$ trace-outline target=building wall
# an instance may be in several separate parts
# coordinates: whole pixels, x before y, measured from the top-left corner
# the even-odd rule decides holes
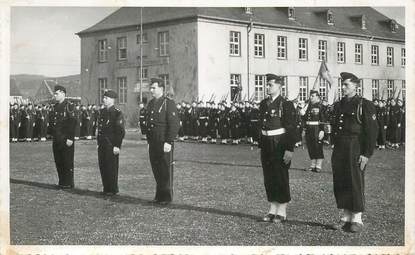
[[[81,38],[81,67],[82,99],[83,103],[100,103],[98,78],[107,78],[107,87],[118,92],[117,77],[126,77],[128,89],[127,96],[127,103],[117,105],[123,112],[127,119],[132,120],[137,113],[137,109],[139,95],[139,80],[138,75],[140,46],[137,42],[137,30],[131,31],[120,30],[103,33],[95,33]],[[144,33],[147,33],[148,43],[143,44],[143,68],[148,68],[148,78],[157,77],[162,74],[168,74],[170,83],[173,87],[175,94],[175,98],[186,99],[190,99],[196,95],[197,73],[197,65],[196,60],[197,56],[196,47],[197,30],[194,22],[181,22],[183,23],[166,24],[158,26],[144,27]],[[169,31],[169,56],[160,58],[158,48],[158,32]],[[123,61],[117,61],[117,38],[127,36],[127,60]],[[107,39],[108,53],[108,61],[104,63],[98,63],[98,40]],[[144,80],[142,89],[144,96],[149,96],[148,80]]]
[[[318,59],[318,40],[327,40],[327,65],[336,84],[341,72],[351,72],[363,80],[363,96],[372,100],[372,79],[378,79],[380,84],[380,92],[386,85],[386,79],[393,79],[397,90],[401,88],[402,82],[405,78],[405,68],[401,66],[401,48],[405,47],[403,43],[398,43],[355,38],[351,37],[289,30],[254,27],[249,35],[250,45],[249,61],[250,65],[249,90],[247,80],[247,25],[241,25],[198,20],[198,34],[199,94],[205,96],[215,93],[219,99],[228,93],[231,73],[241,73],[242,97],[249,93],[250,97],[254,91],[255,75],[263,75],[267,73],[274,73],[278,75],[287,76],[288,90],[288,95],[291,100],[297,96],[299,89],[299,76],[308,76],[309,90],[311,90],[319,70],[321,63]],[[229,56],[229,37],[230,31],[241,31],[241,57]],[[254,33],[265,34],[265,58],[254,57]],[[287,59],[277,59],[277,36],[287,36]],[[298,44],[299,38],[308,38],[308,61],[298,60]],[[344,64],[337,63],[337,42],[345,42],[346,48],[346,60]],[[363,44],[363,64],[355,64],[355,43]],[[379,45],[379,65],[371,65],[371,45]],[[386,47],[394,47],[394,67],[386,66]]]

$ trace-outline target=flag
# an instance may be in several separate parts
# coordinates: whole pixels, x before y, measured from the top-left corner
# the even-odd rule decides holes
[[[322,61],[319,69],[318,76],[327,81],[328,85],[327,100],[329,104],[333,104],[336,99],[337,95],[337,85],[338,84],[334,83],[329,70],[327,66],[325,61]]]

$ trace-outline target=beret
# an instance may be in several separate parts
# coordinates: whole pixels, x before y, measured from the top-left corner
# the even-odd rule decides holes
[[[56,85],[54,88],[55,93],[57,91],[61,91],[65,93],[66,95],[66,91],[65,87],[64,87],[60,85]]]
[[[280,84],[284,82],[284,78],[282,76],[278,76],[274,74],[268,73],[267,75],[266,73],[266,78],[267,82],[271,80],[275,80],[276,83],[280,83]]]
[[[103,96],[106,97],[112,98],[114,99],[118,97],[117,93],[115,91],[111,90],[107,90],[105,91]]]
[[[359,78],[353,74],[351,73],[345,72],[344,72],[340,73],[340,74],[342,82],[348,79],[350,79],[351,83],[352,82],[358,83],[359,82]]]

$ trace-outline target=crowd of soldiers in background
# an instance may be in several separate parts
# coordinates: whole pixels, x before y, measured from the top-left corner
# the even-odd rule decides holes
[[[10,113],[9,117],[10,123],[10,142],[25,142],[46,141],[47,139],[51,139],[52,133],[51,129],[53,121],[53,104],[34,104],[30,103],[26,104],[19,104],[15,103],[10,105]],[[83,139],[87,139],[89,140],[95,138],[99,113],[103,106],[91,105],[76,105],[74,111],[77,122],[75,133],[75,140]]]
[[[177,103],[177,107],[180,121],[179,141],[194,141],[204,143],[234,144],[234,145],[242,143],[256,145],[258,144],[259,133],[260,129],[259,124],[259,103],[250,101],[240,102],[228,102],[224,101],[217,103],[210,101],[206,102],[194,100],[192,103],[185,102]],[[377,149],[385,149],[387,148],[396,149],[405,144],[405,105],[403,101],[399,99],[379,100],[375,99],[373,101],[377,109],[377,118],[379,129],[379,136],[377,142]],[[297,139],[296,148],[303,145],[304,136],[303,132],[305,125],[305,119],[302,113],[302,109],[307,107],[307,102],[298,102],[296,99],[292,101],[297,110]],[[139,125],[143,136],[145,138],[146,130],[145,116],[147,111],[144,105],[140,103],[139,120]],[[332,145],[330,121],[329,121],[325,127],[325,136],[322,142],[327,145]],[[326,120],[330,120],[332,108],[325,99],[322,102],[325,118]]]
[[[259,136],[259,103],[251,101],[239,102],[224,102],[216,103],[212,101],[205,102],[196,100],[191,103],[183,102],[177,103],[177,107],[180,121],[179,141],[195,141],[205,143],[236,144],[243,143],[257,145]],[[53,105],[49,104],[35,105],[30,103],[26,105],[10,104],[10,142],[22,142],[45,141],[51,138],[51,128]],[[378,149],[398,148],[405,143],[405,104],[401,99],[373,100],[377,110],[377,117],[379,129],[379,135],[377,143]],[[75,140],[95,138],[99,113],[103,106],[93,105],[76,105],[75,114],[77,121],[75,133]],[[296,146],[302,146],[303,142],[304,119],[300,111],[306,107],[307,102],[298,102],[294,100],[294,104],[297,110],[297,141]],[[146,107],[141,103],[139,109],[139,126],[144,138],[146,133],[145,121]],[[330,112],[333,108],[324,99],[322,103],[326,119],[330,120]],[[323,143],[331,145],[330,130],[330,125],[327,126]]]

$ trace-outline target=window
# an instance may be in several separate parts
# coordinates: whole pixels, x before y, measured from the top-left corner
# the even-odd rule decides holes
[[[326,80],[320,77],[319,80],[319,90],[320,98],[323,100],[327,100],[328,83]]]
[[[159,52],[159,56],[168,56],[169,54],[169,32],[167,31],[163,31],[165,32],[159,32],[158,35],[158,42]]]
[[[107,62],[108,60],[108,55],[107,40],[105,39],[103,40],[99,40],[98,43],[98,61],[101,62]]]
[[[148,43],[148,38],[147,33],[143,33],[142,40],[143,44]],[[137,34],[137,44],[140,44],[141,42],[141,38],[140,34]]]
[[[371,61],[372,65],[379,65],[379,47],[376,45],[372,45],[371,48]]]
[[[299,77],[299,100],[302,101],[306,101],[308,97],[308,77]]]
[[[253,14],[252,9],[251,7],[245,7],[245,14],[252,15]]]
[[[343,42],[338,42],[337,45],[337,62],[340,63],[345,63],[345,43]]]
[[[363,51],[362,53],[363,45],[361,44],[355,44],[355,63],[358,64],[363,64],[363,58],[362,60]]]
[[[403,68],[406,64],[406,52],[405,48],[401,48],[401,65]]]
[[[287,76],[283,76],[283,83],[281,87],[281,96],[286,97],[288,96],[287,83],[288,79],[287,81]]]
[[[357,87],[356,89],[357,95],[362,96],[363,96],[363,81],[364,80],[360,79],[358,85],[357,83]]]
[[[254,95],[255,101],[260,101],[264,99],[265,95],[265,88],[264,90],[265,84],[265,76],[263,75],[255,75],[255,97]]]
[[[361,20],[361,28],[362,30],[366,30],[367,29],[366,24],[366,16],[364,15],[362,15]]]
[[[406,98],[406,81],[404,80],[402,80],[402,89],[401,91],[402,95],[402,99],[405,100]]]
[[[127,102],[127,78],[125,77],[119,77],[118,79],[117,77],[118,91],[118,100],[119,104],[126,104]]]
[[[327,41],[323,40],[319,40],[318,43],[318,60],[321,61],[327,61]]]
[[[394,20],[390,20],[390,24],[391,32],[394,33],[397,31],[398,27],[398,25],[396,21]]]
[[[288,18],[291,20],[295,20],[295,11],[294,7],[289,7],[288,10]]]
[[[342,93],[342,80],[340,77],[338,80],[338,87],[337,96],[340,100],[343,96]]]
[[[393,96],[394,92],[394,81],[392,80],[387,80],[387,94],[388,98],[392,98],[394,95]]]
[[[308,58],[308,42],[306,38],[299,38],[299,60],[307,60]]]
[[[142,68],[143,72],[142,79],[144,80],[148,80],[148,68],[146,67],[144,67]],[[141,70],[139,66],[137,69],[137,81],[140,81],[141,74],[140,72]]]
[[[240,98],[237,97],[241,96],[239,94],[239,88],[241,85],[241,75],[239,74],[231,74],[230,77],[230,89],[231,101],[236,101]]]
[[[241,36],[240,32],[230,31],[230,55],[233,56],[238,56],[242,55],[240,53],[241,44],[240,46],[240,36]]]
[[[328,10],[327,13],[327,24],[330,25],[334,25],[334,15],[332,11]]]
[[[393,62],[394,56],[393,47],[387,47],[387,66],[393,66],[394,64],[394,60]]]
[[[287,57],[287,37],[283,36],[278,36],[277,39],[277,58],[280,59],[286,59]]]
[[[265,38],[264,34],[255,34],[254,37],[254,56],[257,57],[265,57],[264,50]]]
[[[125,37],[119,37],[121,38],[117,38],[117,60],[126,60],[127,58],[127,38]]]
[[[102,103],[104,101],[102,101],[104,93],[108,88],[107,82],[107,78],[100,78],[98,79],[99,89],[99,99],[98,101]]]
[[[373,79],[372,82],[372,100],[375,99],[379,99],[379,80],[375,79]]]

